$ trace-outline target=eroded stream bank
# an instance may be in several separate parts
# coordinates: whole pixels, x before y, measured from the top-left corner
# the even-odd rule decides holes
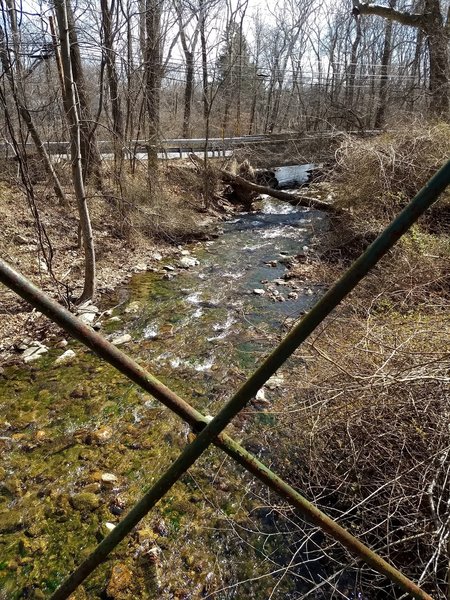
[[[188,440],[189,430],[160,405],[75,342],[68,343],[77,355],[62,367],[53,363],[62,350],[53,350],[28,367],[12,367],[0,383],[2,464],[0,495],[1,568],[0,573],[0,598],[45,598],[171,462]],[[202,411],[214,414],[273,344],[284,328],[311,305],[321,290],[307,283],[285,279],[286,265],[295,256],[307,257],[327,223],[323,214],[264,199],[258,212],[247,214],[223,225],[223,232],[217,240],[196,244],[160,272],[137,275],[119,297],[113,320],[105,324],[105,334],[132,336],[124,349]],[[255,516],[259,503],[254,482],[217,451],[212,449],[157,507],[84,587],[87,598],[200,598],[213,593],[216,598],[267,597],[277,580],[276,576],[236,585],[279,568],[281,539],[272,536],[271,526]],[[281,372],[256,399],[252,407],[235,421],[232,433],[257,454],[264,450],[252,434],[253,423],[274,423],[270,409],[276,402],[287,373]],[[273,597],[286,598],[294,583],[286,577]]]

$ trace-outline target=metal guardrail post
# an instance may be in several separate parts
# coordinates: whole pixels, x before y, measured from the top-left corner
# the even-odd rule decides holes
[[[103,560],[188,469],[266,382],[312,332],[351,291],[368,272],[437,198],[450,182],[450,161],[448,161],[430,180],[411,202],[358,259],[265,360],[217,415],[206,426],[171,466],[116,527],[53,594],[50,600],[61,600],[67,598]],[[393,567],[317,509],[310,504],[312,520],[354,552],[379,572],[384,574],[415,598],[431,600],[430,596]],[[36,292],[43,295],[37,288],[23,287],[24,277],[20,283],[16,273],[4,262],[0,260],[0,280],[28,300],[36,297]],[[276,483],[280,487],[279,492],[290,495],[292,489],[279,479]],[[160,383],[147,373],[147,379],[155,385]],[[41,310],[51,318],[52,310]],[[254,460],[256,469],[258,461]],[[75,321],[73,316],[67,313]]]

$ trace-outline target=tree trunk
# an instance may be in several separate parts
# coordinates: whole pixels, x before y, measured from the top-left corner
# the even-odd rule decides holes
[[[102,22],[104,38],[104,52],[111,104],[112,114],[114,141],[114,152],[116,167],[121,166],[123,158],[124,133],[123,128],[123,117],[119,93],[119,85],[115,59],[113,31],[112,28],[112,15],[111,10],[108,6],[108,0],[100,0],[102,17]]]
[[[92,175],[97,188],[101,190],[103,186],[101,167],[101,158],[97,147],[95,131],[96,124],[94,122],[90,108],[86,86],[80,51],[71,4],[68,0],[65,5],[66,9],[69,36],[71,65],[73,78],[76,85],[77,99],[79,106],[78,112],[80,132],[80,146],[84,181],[87,181]]]
[[[200,9],[199,24],[201,45],[202,67],[202,79],[203,111],[203,115],[205,122],[205,128],[207,119],[209,119],[209,96],[208,75],[207,56],[206,29],[206,18],[203,0],[199,0],[199,11]]]
[[[182,138],[189,138],[190,134],[191,111],[194,86],[194,54],[198,38],[199,28],[198,23],[192,36],[190,46],[188,43],[185,31],[185,23],[183,23],[183,11],[181,6],[176,2],[175,7],[177,13],[180,39],[181,42],[186,63],[186,78],[184,94],[184,110],[183,117]]]
[[[241,111],[242,89],[243,63],[243,59],[242,55],[243,49],[243,22],[245,14],[245,10],[241,16],[241,18],[239,29],[238,65],[237,76],[236,104],[236,123],[235,128],[234,135],[241,136]]]
[[[225,182],[238,189],[244,190],[252,193],[268,195],[275,198],[280,199],[295,205],[319,210],[323,210],[337,212],[338,210],[334,205],[317,199],[307,197],[300,194],[293,194],[253,183],[239,176],[233,174],[225,170],[221,171],[222,178]]]
[[[381,61],[381,68],[379,90],[378,105],[374,125],[375,129],[381,128],[384,124],[387,105],[388,89],[388,69],[391,58],[392,44],[392,37],[393,21],[388,19],[385,28],[385,33],[382,58]],[[396,0],[391,0],[390,6],[395,9]]]
[[[358,55],[358,50],[361,40],[362,34],[361,29],[361,25],[359,17],[355,17],[356,25],[356,35],[351,47],[351,53],[350,64],[348,72],[348,76],[346,94],[346,103],[348,109],[352,110],[353,104],[355,85],[356,74]]]
[[[159,140],[160,108],[161,76],[161,52],[161,21],[162,11],[161,0],[147,0],[145,17],[146,31],[145,62],[145,84],[149,134],[148,141],[148,182],[150,197],[153,201],[158,188],[158,163],[157,159]]]
[[[448,47],[449,43],[447,38],[442,31],[432,29],[428,34],[428,39],[430,63],[430,85],[431,101],[430,110],[433,115],[439,117],[445,117],[449,111],[449,68]]]
[[[66,117],[68,121],[70,133],[70,141],[72,176],[79,214],[85,258],[84,289],[77,303],[81,303],[94,297],[96,282],[96,271],[93,235],[84,186],[80,137],[81,131],[77,100],[79,96],[72,69],[70,46],[70,28],[67,16],[67,0],[54,0],[61,45],[61,55],[65,86],[64,87],[65,100],[64,104],[67,109]]]
[[[52,181],[55,194],[62,205],[68,206],[68,202],[50,158],[46,150],[32,118],[31,114],[26,105],[25,96],[22,83],[22,72],[19,47],[18,44],[18,31],[17,26],[16,11],[13,0],[7,0],[7,4],[9,13],[11,30],[14,38],[13,49],[14,53],[15,77],[12,63],[9,56],[3,28],[0,25],[0,59],[9,83],[12,95],[18,111],[26,126],[35,146],[38,155],[44,166],[45,171]]]
[[[186,65],[186,79],[184,99],[183,127],[182,134],[183,138],[190,138],[190,131],[191,111],[194,83],[194,61],[193,52],[189,51],[185,51]]]
[[[430,111],[433,116],[444,119],[448,116],[449,108],[449,87],[450,69],[448,51],[450,39],[450,21],[447,16],[447,22],[445,22],[441,13],[441,7],[438,0],[425,0],[424,13],[413,13],[405,11],[399,11],[393,8],[378,5],[360,4],[358,0],[354,0],[354,10],[363,15],[378,15],[398,22],[404,25],[417,27],[423,30],[428,37],[430,64],[430,88],[431,96]]]
[[[229,114],[231,106],[231,97],[230,93],[228,89],[226,89],[224,94],[225,96],[225,103],[222,124],[222,138],[227,137],[227,133],[229,120]]]

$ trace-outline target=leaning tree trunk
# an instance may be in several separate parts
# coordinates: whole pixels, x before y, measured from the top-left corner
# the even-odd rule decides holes
[[[85,258],[84,289],[77,303],[81,303],[93,297],[95,293],[96,279],[95,251],[92,230],[85,192],[83,174],[80,135],[80,120],[77,101],[78,95],[72,69],[66,0],[54,0],[55,8],[60,36],[62,65],[64,78],[64,88],[66,116],[69,125],[72,174],[74,188],[77,201]]]
[[[294,194],[253,183],[238,175],[234,175],[223,168],[220,172],[223,181],[231,186],[235,191],[242,202],[250,208],[257,195],[267,195],[290,203],[296,206],[299,206],[338,213],[343,211],[331,203],[326,202],[300,194]],[[198,163],[197,157],[193,156],[194,162]]]
[[[69,205],[54,167],[42,141],[31,114],[26,105],[25,96],[22,86],[22,72],[20,54],[17,41],[18,35],[15,6],[13,0],[8,0],[7,5],[9,10],[11,31],[15,39],[13,44],[15,71],[18,81],[15,78],[12,64],[9,56],[3,28],[0,25],[0,59],[9,83],[12,95],[18,111],[26,126],[35,146],[38,155],[48,176],[51,178],[56,196],[62,205],[67,206]]]

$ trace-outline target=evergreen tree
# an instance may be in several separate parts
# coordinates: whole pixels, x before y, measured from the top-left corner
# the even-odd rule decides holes
[[[224,46],[217,62],[218,84],[223,90],[223,99],[224,97],[222,128],[224,133],[227,131],[231,109],[236,107],[236,116],[234,134],[240,134],[242,129],[241,122],[241,104],[251,96],[254,78],[256,77],[256,68],[251,58],[248,42],[243,34],[241,26],[235,22],[230,22],[225,32],[224,39]]]

